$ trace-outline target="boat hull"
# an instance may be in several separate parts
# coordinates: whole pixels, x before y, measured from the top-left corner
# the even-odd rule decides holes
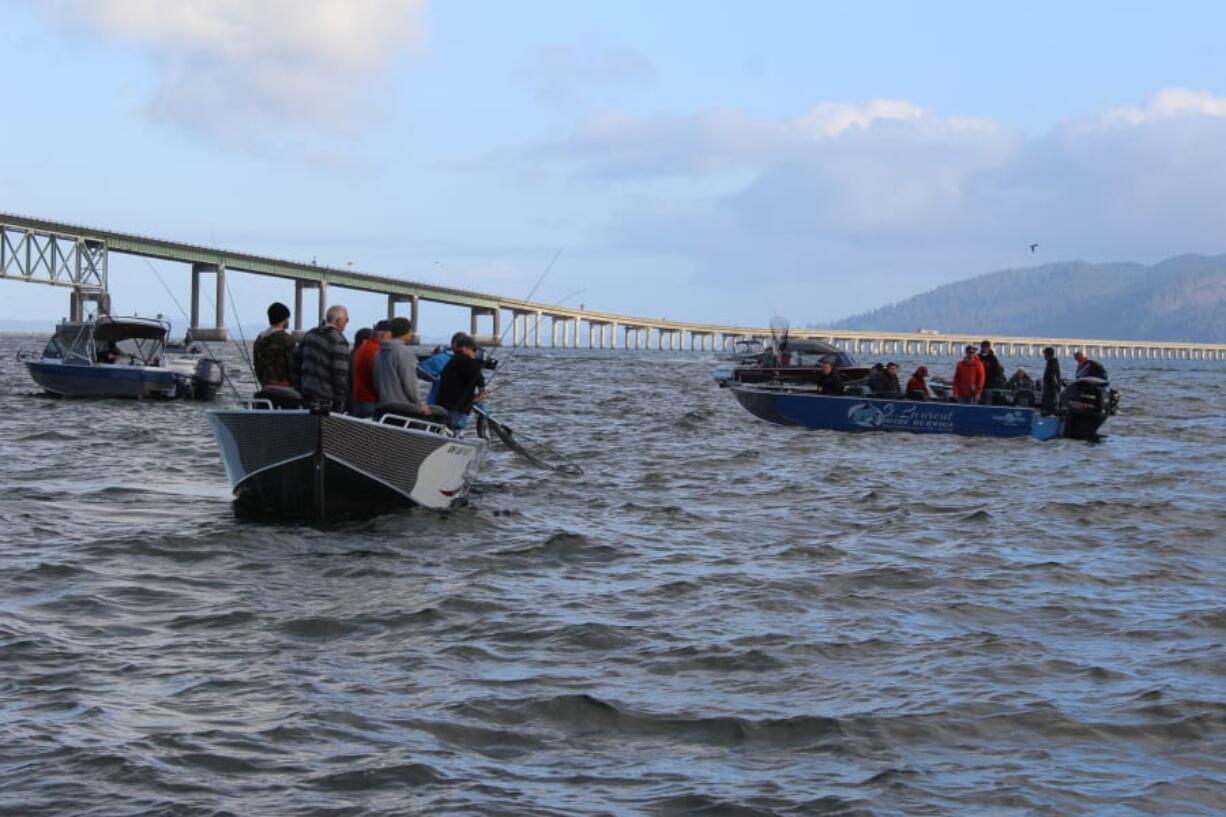
[[[89,365],[64,363],[60,361],[25,361],[32,380],[47,392],[64,397],[173,398],[181,394],[186,382],[178,373],[165,368],[135,366],[119,364],[99,364]]]
[[[421,423],[416,429],[341,415],[317,415],[304,410],[236,409],[209,412],[209,417],[233,491],[237,509],[244,514],[320,522],[370,516],[415,505],[438,509],[447,509],[465,498],[485,456],[487,444],[483,439],[457,439]]]
[[[941,433],[974,436],[1051,438],[1060,436],[1061,424],[1059,418],[1043,416],[1034,408],[883,399],[858,396],[823,395],[812,391],[801,391],[746,385],[731,385],[730,389],[743,407],[756,417],[776,424],[845,431],[899,431],[917,433]]]

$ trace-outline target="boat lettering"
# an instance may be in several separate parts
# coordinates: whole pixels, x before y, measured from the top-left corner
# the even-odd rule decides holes
[[[860,403],[849,409],[848,418],[853,425],[868,428],[884,427],[908,429],[933,430],[952,430],[954,410],[911,403],[902,408],[896,403],[887,403],[881,408],[865,403]]]

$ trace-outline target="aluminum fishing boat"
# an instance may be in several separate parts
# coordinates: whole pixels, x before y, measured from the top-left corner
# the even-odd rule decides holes
[[[1058,397],[1056,414],[1048,416],[1040,412],[1041,396],[1030,390],[991,389],[989,404],[963,404],[948,399],[948,384],[932,383],[937,400],[912,400],[875,395],[867,386],[869,369],[857,365],[847,353],[821,341],[793,341],[780,344],[782,358],[751,365],[717,367],[713,375],[718,384],[732,392],[739,403],[755,417],[777,424],[846,431],[878,430],[1012,437],[1095,439],[1102,424],[1117,411],[1119,396],[1105,379],[1082,377],[1066,384]],[[816,386],[819,363],[830,363],[846,382],[845,394],[822,394]]]
[[[334,413],[326,414],[295,407],[295,392],[280,388],[281,396],[266,388],[253,399],[230,409],[207,412],[239,511],[310,522],[325,522],[342,518],[366,517],[413,505],[447,510],[465,498],[488,451],[488,441],[478,436],[461,437],[435,418],[420,417],[409,407],[385,407],[375,420]]]
[[[212,399],[223,382],[224,371],[220,362],[197,351],[176,351],[166,347],[170,324],[162,319],[101,315],[94,319],[76,322],[61,322],[41,354],[25,354],[21,356],[33,380],[48,393],[66,397],[181,398]]]

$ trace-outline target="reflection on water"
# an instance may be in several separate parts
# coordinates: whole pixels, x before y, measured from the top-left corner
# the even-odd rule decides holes
[[[0,337],[0,521],[6,534],[0,550],[0,814],[846,814],[1220,814],[1226,806],[1226,625],[1223,484],[1226,425],[1220,370],[1115,368],[1125,411],[1107,424],[1104,443],[815,432],[758,423],[709,381],[710,360],[695,355],[520,353],[499,377],[493,405],[504,419],[584,466],[579,478],[535,470],[495,450],[469,507],[448,515],[408,512],[326,529],[239,522],[199,403],[72,402],[38,397],[13,353],[33,341]]]

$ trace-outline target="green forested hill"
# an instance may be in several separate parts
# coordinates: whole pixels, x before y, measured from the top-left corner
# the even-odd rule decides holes
[[[1128,263],[1093,264],[1078,262],[1048,264],[1033,268],[1005,270],[950,284],[897,303],[840,321],[835,326],[841,328],[913,331],[919,328],[993,335],[1052,336],[1115,339],[1138,339],[1226,343],[1226,255],[1209,256],[1179,256],[1151,266]]]

